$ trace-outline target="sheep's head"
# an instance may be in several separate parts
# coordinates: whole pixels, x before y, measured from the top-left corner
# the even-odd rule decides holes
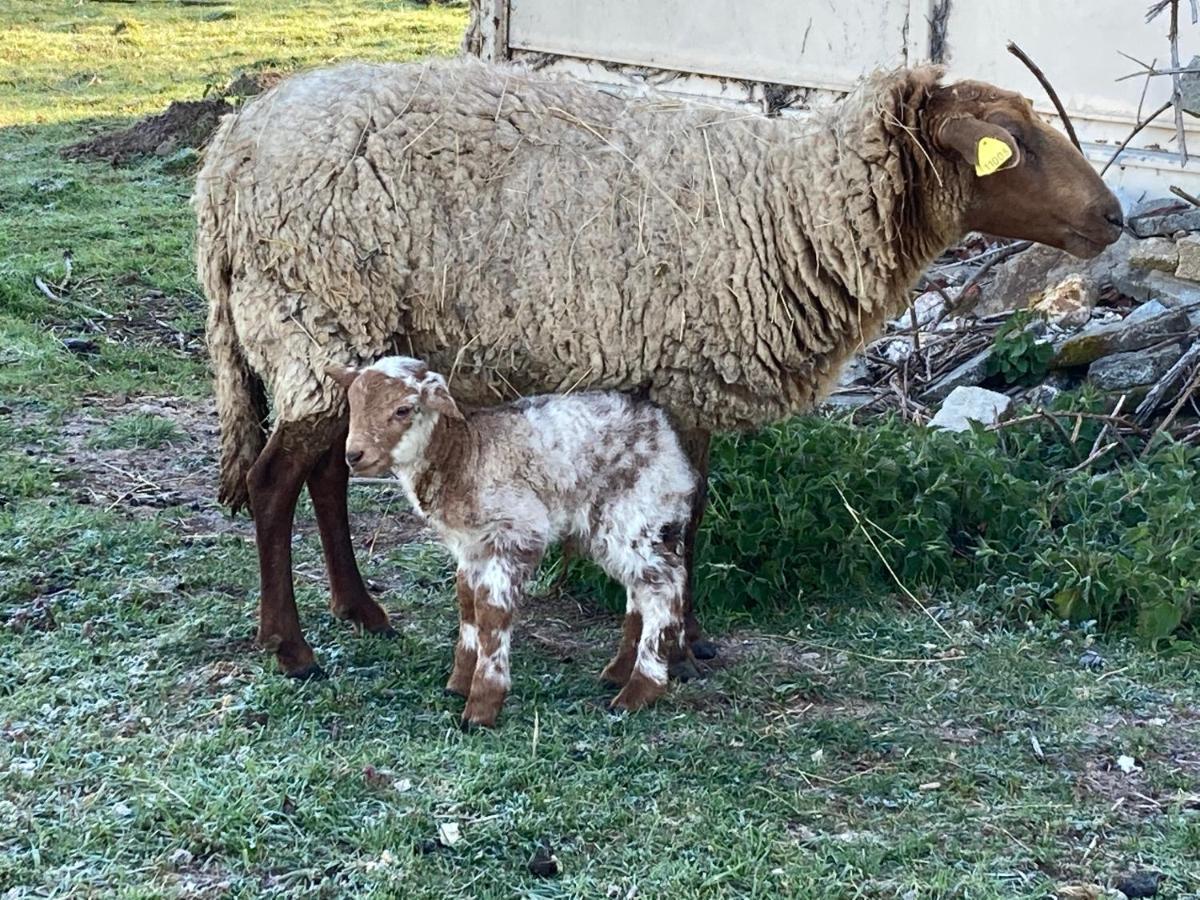
[[[376,476],[407,469],[422,457],[439,415],[463,418],[442,376],[429,370],[424,362],[406,357],[387,357],[364,369],[329,366],[325,372],[347,391],[350,419],[345,454],[347,464],[355,475]]]
[[[981,82],[965,81],[932,90],[925,109],[925,127],[934,148],[970,168],[963,228],[1000,236],[1033,240],[1085,257],[1094,256],[1121,236],[1123,218],[1120,203],[1077,149],[1062,135],[1034,114],[1031,103],[1020,95]]]

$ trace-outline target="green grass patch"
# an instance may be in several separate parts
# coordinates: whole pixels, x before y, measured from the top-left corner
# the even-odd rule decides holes
[[[154,414],[138,413],[117,418],[101,432],[89,441],[89,446],[101,449],[157,449],[170,445],[179,443],[187,439],[173,420]]]

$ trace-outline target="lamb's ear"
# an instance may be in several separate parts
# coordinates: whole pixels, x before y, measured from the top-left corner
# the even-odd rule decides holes
[[[1022,161],[1021,149],[1009,131],[1002,127],[971,116],[944,119],[937,129],[934,138],[935,143],[940,149],[956,151],[968,163],[973,165],[978,176],[985,176],[1020,165]]]
[[[335,365],[330,365],[325,368],[325,373],[344,389],[348,390],[360,373],[360,370],[354,367],[346,367]]]
[[[443,377],[436,373],[428,373],[421,382],[421,405],[429,410],[438,412],[449,417],[461,420],[464,418],[450,394],[448,387]]]

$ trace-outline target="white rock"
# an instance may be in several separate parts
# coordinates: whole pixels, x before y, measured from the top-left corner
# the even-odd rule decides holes
[[[459,826],[455,821],[445,822],[440,824],[438,830],[439,841],[445,846],[452,847],[461,839],[461,832]]]
[[[944,311],[945,305],[940,293],[930,290],[914,299],[912,310],[907,310],[897,319],[890,323],[896,328],[902,330],[908,330],[913,328],[912,313],[916,312],[916,327],[922,327],[934,321]]]
[[[1010,410],[1012,402],[1008,396],[979,387],[969,386],[961,386],[954,389],[949,395],[938,412],[930,422],[930,426],[958,432],[970,430],[970,422],[977,422],[985,426],[995,424],[1001,420]]]
[[[913,347],[910,341],[902,339],[897,339],[889,342],[883,349],[883,356],[890,362],[898,364],[909,358],[913,352]]]

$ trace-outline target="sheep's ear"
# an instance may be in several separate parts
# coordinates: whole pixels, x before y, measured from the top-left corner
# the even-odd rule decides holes
[[[981,177],[1018,166],[1022,161],[1021,149],[1009,131],[1002,127],[971,116],[963,116],[944,120],[935,135],[935,143],[942,149],[955,151],[968,163],[974,166],[976,174]]]
[[[451,396],[445,381],[440,374],[430,373],[425,376],[421,384],[421,405],[428,409],[459,420],[464,418],[457,405]]]
[[[346,367],[335,365],[330,365],[325,368],[325,373],[344,389],[348,390],[361,372],[355,367]]]

